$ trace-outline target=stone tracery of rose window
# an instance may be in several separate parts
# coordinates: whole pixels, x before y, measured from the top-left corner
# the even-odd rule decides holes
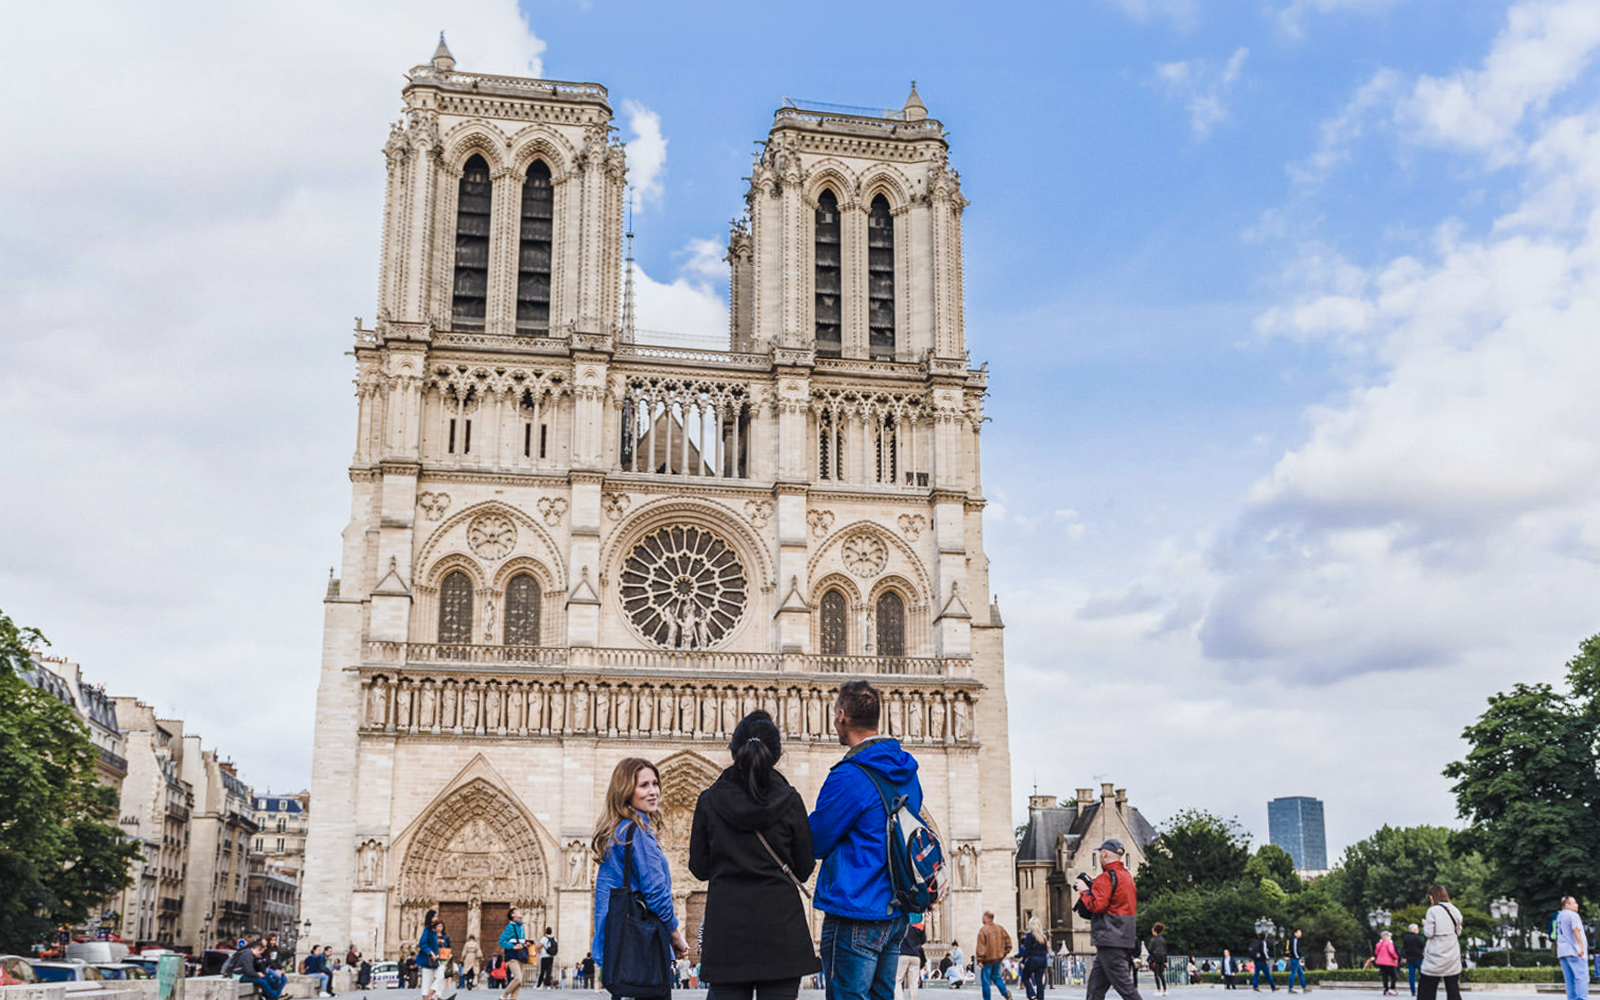
[[[660,528],[641,539],[629,554],[622,568],[620,593],[627,619],[644,638],[663,648],[707,649],[727,636],[742,618],[748,599],[748,584],[745,572],[731,546],[704,527],[679,525]]]

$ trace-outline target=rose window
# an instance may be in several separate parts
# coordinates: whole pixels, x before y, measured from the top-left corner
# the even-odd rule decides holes
[[[633,549],[622,566],[621,598],[628,620],[646,638],[665,648],[706,649],[727,636],[743,615],[748,588],[743,568],[729,545],[705,529],[692,526],[664,527],[646,536]]]

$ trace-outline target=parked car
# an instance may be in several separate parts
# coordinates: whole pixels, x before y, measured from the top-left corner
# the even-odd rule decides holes
[[[130,956],[125,960],[125,964],[134,965],[142,969],[152,978],[156,976],[160,957],[151,955],[141,955],[139,956]]]
[[[139,964],[132,962],[120,963],[94,963],[93,967],[101,972],[103,979],[110,980],[140,980],[152,978],[151,973]]]
[[[223,967],[234,952],[227,949],[208,949],[201,955],[201,970],[200,975],[207,976],[219,975]]]
[[[27,985],[37,983],[38,979],[28,959],[22,956],[12,955],[0,955],[0,985]]]
[[[383,988],[392,989],[399,988],[399,963],[392,961],[382,961],[373,964],[370,984],[372,988]]]
[[[65,956],[67,961],[77,961],[89,964],[105,964],[123,962],[130,952],[129,946],[119,942],[105,941],[70,942],[65,948]]]
[[[33,970],[39,982],[100,982],[106,977],[96,967],[81,963],[62,961],[39,961],[31,963]]]

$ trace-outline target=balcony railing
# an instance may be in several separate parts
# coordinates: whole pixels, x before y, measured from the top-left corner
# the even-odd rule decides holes
[[[457,664],[467,666],[556,667],[571,669],[759,674],[804,673],[926,677],[970,676],[971,660],[959,658],[859,656],[705,650],[668,650],[508,645],[408,643],[393,641],[368,641],[365,660],[370,664]]]
[[[100,760],[110,768],[126,773],[128,763],[126,758],[116,754],[103,747],[97,747]]]

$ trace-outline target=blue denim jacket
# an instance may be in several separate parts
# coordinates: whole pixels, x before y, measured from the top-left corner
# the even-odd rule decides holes
[[[602,860],[597,873],[594,894],[594,931],[591,952],[597,962],[603,961],[605,924],[611,890],[623,884],[624,843],[631,837],[633,841],[634,887],[642,893],[651,911],[661,918],[669,931],[677,930],[678,924],[673,902],[669,861],[648,826],[637,827],[630,821],[624,821],[618,828],[615,841]]]

